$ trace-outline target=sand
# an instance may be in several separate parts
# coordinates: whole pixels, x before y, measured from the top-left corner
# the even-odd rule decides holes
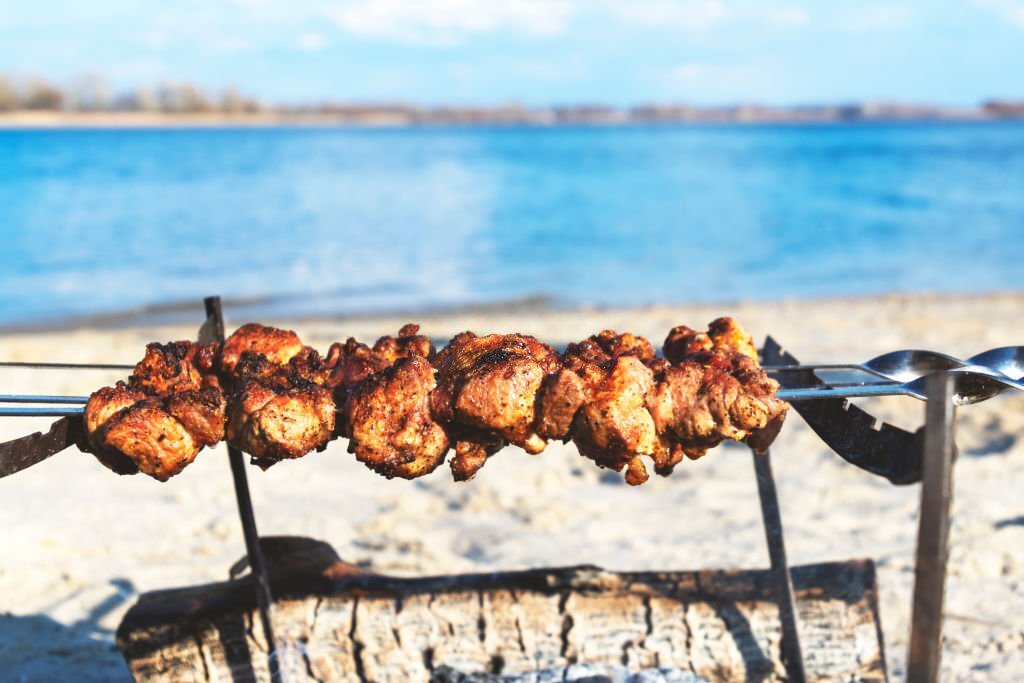
[[[382,572],[410,575],[591,563],[617,570],[768,566],[749,451],[726,445],[699,462],[683,464],[672,477],[632,488],[560,444],[533,458],[513,449],[494,457],[471,484],[454,484],[444,468],[416,482],[383,480],[355,461],[339,443],[325,452],[249,474],[261,533],[306,535],[330,542],[345,559]],[[124,612],[141,592],[223,579],[244,551],[224,446],[203,452],[193,467],[164,485],[145,477],[118,477],[73,449],[0,482],[0,671],[4,680],[120,681],[129,677],[111,636]],[[628,329],[659,341],[673,324],[701,325],[720,314],[734,314],[759,338],[770,332],[803,361],[831,362],[861,360],[898,348],[931,348],[964,357],[992,347],[1024,343],[1024,294],[972,296],[916,296],[638,309],[441,314],[420,317],[425,333],[442,339],[459,330],[529,332],[556,343],[580,338],[604,327]],[[1024,395],[1006,395],[960,411],[948,592],[943,681],[1024,680]],[[878,563],[886,646],[891,675],[903,677],[920,488],[897,487],[848,465],[828,450],[794,414],[776,443],[775,461],[790,559],[795,564],[869,556]],[[193,337],[194,329],[166,327],[52,332],[0,337],[0,359],[135,362],[146,340]],[[2,391],[84,394],[118,377],[116,373],[0,370]],[[364,339],[395,330],[404,318],[288,322],[318,348],[351,334]],[[923,404],[909,398],[872,401],[871,409],[903,426],[914,427],[922,421]],[[44,427],[46,420],[3,419],[0,438],[7,439]]]

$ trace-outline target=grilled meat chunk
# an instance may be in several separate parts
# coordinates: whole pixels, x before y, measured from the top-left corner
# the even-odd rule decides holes
[[[345,432],[350,437],[349,450],[368,467],[388,478],[397,477],[411,479],[431,472],[443,462],[449,443],[444,429],[433,418],[430,411],[430,395],[436,385],[434,368],[423,356],[412,354],[354,386],[344,405]]]
[[[85,411],[85,426],[90,449],[102,463],[121,474],[133,474],[140,471],[162,481],[176,474],[193,461],[203,447],[215,444],[224,438],[225,399],[222,392],[214,387],[181,390],[161,397],[147,395],[144,391],[119,383],[114,387],[102,388],[91,396]]]
[[[432,397],[433,412],[440,420],[490,434],[518,446],[531,453],[539,453],[547,443],[535,430],[537,394],[545,377],[558,367],[557,353],[533,338],[520,335],[489,335],[482,337],[462,337],[454,341],[439,358],[437,387]]]
[[[627,355],[639,358],[644,364],[648,364],[655,360],[656,354],[653,347],[647,339],[630,333],[620,334],[612,330],[605,330],[579,343],[571,343],[567,346],[563,361],[567,366],[578,368],[581,363],[589,363],[600,364],[612,359]]]
[[[452,441],[455,454],[450,462],[450,467],[454,481],[468,481],[473,478],[491,456],[509,444],[503,438],[487,431],[461,425],[448,425],[449,437]]]
[[[306,348],[293,331],[264,326],[256,323],[249,323],[241,327],[226,339],[222,346],[220,361],[221,370],[227,373],[233,372],[243,352],[248,351],[264,355],[274,365],[284,365]]]
[[[697,458],[726,439],[745,441],[756,450],[767,448],[781,429],[789,405],[774,397],[779,385],[760,368],[756,348],[750,335],[732,318],[720,318],[710,323],[708,333],[700,333],[684,326],[672,328],[664,345],[665,357],[676,366],[662,374],[652,411],[659,423],[659,430],[672,435],[687,456]]]
[[[169,395],[163,401],[166,412],[177,420],[185,427],[200,446],[213,446],[225,439],[227,401],[223,392],[219,388],[207,387],[202,389],[176,392]]]
[[[398,337],[385,336],[378,339],[372,350],[374,354],[388,365],[394,364],[398,359],[413,356],[419,356],[431,362],[435,356],[435,349],[429,338],[419,334],[419,325],[409,323],[400,328]]]
[[[566,368],[562,368],[547,377],[538,396],[536,426],[537,432],[542,438],[568,440],[575,415],[588,399],[588,391],[585,381],[576,373]]]
[[[741,355],[757,363],[758,357],[757,350],[752,338],[735,320],[729,317],[723,317],[710,322],[708,332],[698,332],[686,326],[677,326],[670,331],[663,346],[664,357],[674,363],[690,360],[701,360],[707,362],[712,354],[717,353],[728,356]]]
[[[248,380],[231,397],[226,433],[228,443],[253,456],[253,462],[264,469],[283,459],[292,459],[300,457],[315,449],[325,446],[333,434],[335,426],[335,407],[331,391],[294,374]]]
[[[129,385],[150,395],[161,395],[174,391],[192,389],[199,389],[204,378],[193,362],[193,343],[186,341],[147,344],[145,355],[135,367],[129,379]]]
[[[666,448],[659,439],[653,418],[647,407],[649,397],[654,386],[653,373],[637,356],[626,355],[607,362],[603,368],[604,377],[591,388],[589,399],[577,415],[573,427],[572,436],[581,454],[595,461],[599,466],[617,471],[627,468],[626,481],[633,485],[643,483],[648,477],[641,455],[654,457]]]
[[[685,325],[680,325],[671,329],[663,345],[663,355],[670,363],[681,363],[700,353],[708,353],[713,350],[714,345],[710,337],[705,333],[700,333]]]
[[[129,457],[113,448],[109,448],[104,440],[105,429],[112,420],[137,402],[146,398],[146,392],[131,388],[123,382],[118,382],[115,386],[102,388],[92,394],[84,410],[84,421],[87,444],[90,452],[105,466],[119,474],[134,474],[138,472],[138,467]]]
[[[358,383],[366,378],[387,368],[389,364],[374,353],[372,349],[366,345],[358,342],[353,338],[349,338],[344,345],[336,343],[331,346],[327,356],[326,365],[331,369],[328,381],[328,385],[334,389],[335,400],[338,406],[344,406],[346,401],[348,392]]]
[[[168,413],[159,398],[148,398],[138,402],[118,415],[104,430],[103,439],[105,447],[125,455],[132,460],[141,472],[163,481],[180,472],[195,459],[202,447],[183,424]]]

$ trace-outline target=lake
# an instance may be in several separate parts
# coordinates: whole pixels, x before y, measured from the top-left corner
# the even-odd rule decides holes
[[[145,309],[171,317],[179,304],[216,292],[256,315],[313,315],[480,305],[539,297],[555,305],[622,305],[856,295],[927,290],[961,292],[1024,288],[1024,122],[1001,123],[547,128],[0,130],[0,325],[41,323]]]

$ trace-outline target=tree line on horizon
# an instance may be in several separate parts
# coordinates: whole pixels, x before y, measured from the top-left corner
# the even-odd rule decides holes
[[[505,123],[526,122],[549,123],[575,123],[743,121],[818,121],[950,118],[969,116],[992,118],[1024,118],[1024,100],[990,100],[973,109],[954,109],[924,105],[887,103],[863,103],[778,107],[754,105],[735,105],[716,107],[700,107],[685,105],[646,105],[625,109],[601,105],[580,105],[543,108],[529,108],[519,104],[495,106],[456,106],[425,108],[410,104],[377,104],[329,102],[295,105],[269,105],[230,86],[213,93],[188,81],[162,82],[154,86],[114,91],[102,77],[90,75],[76,78],[63,87],[43,77],[21,77],[0,73],[0,113],[32,111],[47,112],[146,112],[168,114],[206,114],[243,115],[260,113],[302,115],[331,115],[354,121],[387,119],[406,122]]]
[[[34,111],[109,112],[212,113],[240,114],[262,112],[265,108],[257,99],[243,94],[233,87],[227,87],[214,95],[194,84],[187,82],[163,82],[154,87],[141,87],[126,91],[114,92],[102,78],[94,76],[81,77],[62,87],[47,79],[39,77],[18,77],[0,74],[0,112]]]

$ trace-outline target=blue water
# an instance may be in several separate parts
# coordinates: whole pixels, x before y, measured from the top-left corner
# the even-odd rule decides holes
[[[631,128],[327,130],[287,129],[0,132],[0,325],[103,314],[188,301],[213,292],[250,302],[254,312],[306,314],[451,306],[547,296],[556,304],[610,305],[867,294],[894,291],[969,291],[1024,288],[1024,123],[780,127],[639,127]]]

